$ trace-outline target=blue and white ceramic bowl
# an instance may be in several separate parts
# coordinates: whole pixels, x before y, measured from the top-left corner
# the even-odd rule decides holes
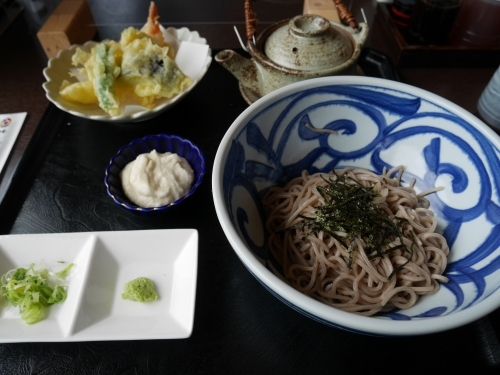
[[[150,135],[143,138],[134,140],[129,144],[123,147],[111,158],[110,162],[105,171],[105,177],[104,182],[107,190],[107,194],[112,198],[114,202],[127,210],[147,214],[154,214],[163,212],[173,206],[177,205],[193,194],[198,186],[202,183],[206,169],[205,164],[205,159],[199,148],[190,141],[174,135],[161,134],[157,135]],[[163,206],[146,208],[137,205],[131,202],[126,196],[123,191],[120,177],[120,173],[125,166],[130,162],[134,161],[140,154],[148,153],[154,150],[160,153],[168,152],[175,153],[184,158],[188,161],[194,173],[194,181],[188,193],[174,202]]]
[[[492,130],[471,114],[450,102],[429,92],[397,82],[373,78],[345,76],[314,79],[287,86],[262,98],[253,104],[236,119],[222,140],[215,159],[212,184],[215,207],[222,227],[237,255],[252,274],[274,295],[289,306],[322,323],[356,332],[377,335],[419,335],[451,329],[478,319],[500,307],[500,139]],[[386,167],[405,165],[404,184],[416,178],[416,189],[421,192],[441,185],[445,189],[427,197],[438,219],[438,230],[444,234],[451,248],[446,272],[449,282],[442,285],[437,294],[422,297],[413,308],[368,317],[361,316],[335,309],[300,293],[270,271],[266,241],[265,214],[259,199],[269,186],[285,183],[305,169],[312,173],[350,166],[361,167],[380,173]],[[311,128],[336,130],[338,134],[311,132]]]

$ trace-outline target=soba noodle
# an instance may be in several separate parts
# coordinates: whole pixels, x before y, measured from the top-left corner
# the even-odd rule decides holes
[[[442,275],[447,264],[448,246],[443,236],[435,232],[437,223],[428,201],[423,194],[417,195],[413,188],[399,186],[403,168],[397,167],[380,176],[363,169],[344,169],[328,175],[320,174],[309,175],[306,171],[283,187],[271,187],[262,201],[268,212],[267,229],[270,234],[268,244],[273,256],[281,265],[285,276],[293,287],[305,294],[334,307],[347,311],[367,316],[394,308],[407,309],[415,304],[419,296],[436,293],[439,288],[439,282],[446,282],[447,278]],[[392,221],[404,220],[404,236],[392,236],[389,244],[384,245],[385,252],[383,256],[374,256],[366,251],[368,238],[356,237],[351,241],[345,232],[336,229],[333,236],[321,230],[311,231],[305,218],[315,217],[317,207],[325,203],[317,187],[327,185],[325,178],[335,180],[347,173],[349,184],[358,182],[367,188],[372,188],[376,196],[373,201],[381,207]],[[386,250],[397,247],[397,251]],[[412,251],[404,251],[404,246]],[[398,176],[391,178],[398,171]]]

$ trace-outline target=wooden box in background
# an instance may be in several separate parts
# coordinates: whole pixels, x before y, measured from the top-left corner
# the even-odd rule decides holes
[[[335,5],[332,0],[304,0],[303,14],[313,14],[321,16],[331,21],[335,22],[340,23],[340,19]]]
[[[390,16],[390,5],[384,4],[378,4],[376,13],[373,24],[371,27],[368,45],[390,57],[394,64],[399,67],[497,67],[500,63],[500,48],[472,47],[461,47],[449,45],[412,45],[407,43],[404,37]]]
[[[92,14],[86,0],[63,0],[54,11],[41,28],[37,34],[37,36],[48,58],[56,57],[59,51],[67,49],[73,44],[82,44],[94,38],[97,32],[94,22]]]

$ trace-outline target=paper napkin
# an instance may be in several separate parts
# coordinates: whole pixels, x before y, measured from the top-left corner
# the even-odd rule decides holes
[[[0,173],[1,173],[18,136],[27,114],[28,113],[24,112],[22,113],[4,114],[0,114]]]

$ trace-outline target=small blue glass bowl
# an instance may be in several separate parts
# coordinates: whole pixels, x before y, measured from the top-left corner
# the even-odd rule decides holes
[[[160,134],[158,135],[150,135],[140,139],[136,139],[126,146],[122,147],[111,159],[105,171],[105,176],[104,181],[107,190],[107,194],[112,198],[114,202],[127,210],[142,213],[158,213],[164,211],[173,206],[177,205],[193,194],[197,187],[201,184],[206,170],[205,163],[205,159],[199,148],[190,141],[174,135]],[[193,185],[187,194],[175,201],[169,204],[161,206],[147,208],[139,206],[131,202],[126,196],[123,191],[120,177],[120,173],[125,166],[130,162],[134,161],[140,154],[148,153],[155,150],[159,153],[164,153],[168,152],[175,153],[184,158],[188,161],[195,175]]]

